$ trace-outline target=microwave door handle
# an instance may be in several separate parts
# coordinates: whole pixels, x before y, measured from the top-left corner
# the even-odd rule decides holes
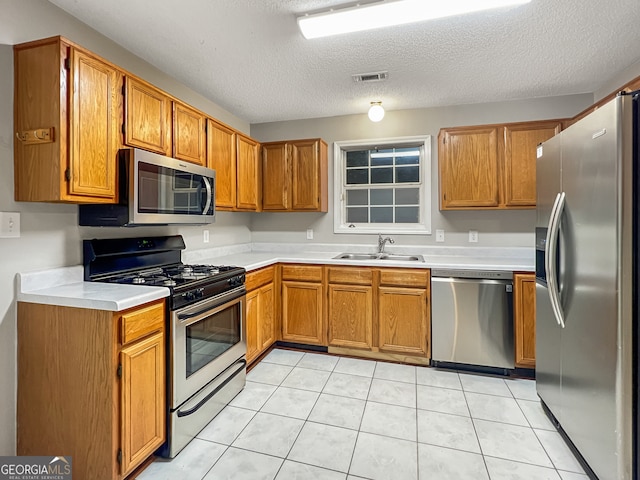
[[[202,213],[204,215],[206,215],[211,205],[212,201],[212,192],[211,183],[210,183],[208,178],[203,176],[202,178],[205,185],[206,190],[207,194],[207,199],[204,207]]]

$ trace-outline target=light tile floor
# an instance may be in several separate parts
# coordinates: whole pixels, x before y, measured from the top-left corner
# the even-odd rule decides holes
[[[536,394],[534,381],[500,378],[426,368],[278,349],[273,349],[248,375],[246,388],[173,460],[158,459],[136,478],[145,480],[359,480],[588,480],[582,468],[544,413]]]

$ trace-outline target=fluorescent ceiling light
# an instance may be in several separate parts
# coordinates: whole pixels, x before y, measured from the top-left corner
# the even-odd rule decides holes
[[[304,37],[308,39],[410,23],[502,7],[519,5],[528,3],[532,0],[440,0],[436,1],[416,0],[384,0],[378,2],[339,9],[298,17],[297,22]]]

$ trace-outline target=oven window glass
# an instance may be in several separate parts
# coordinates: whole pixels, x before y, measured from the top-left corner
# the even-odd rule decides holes
[[[234,305],[191,325],[186,328],[186,377],[190,376],[213,361],[241,340],[240,329],[240,313],[241,303],[235,303]]]
[[[197,215],[202,215],[207,201],[207,191],[203,176],[156,165],[140,162],[138,166],[138,213]],[[213,185],[213,178],[209,180],[209,185]]]

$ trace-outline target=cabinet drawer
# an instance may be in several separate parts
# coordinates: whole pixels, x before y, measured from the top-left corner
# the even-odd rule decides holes
[[[380,284],[384,285],[406,287],[410,286],[427,288],[429,284],[430,270],[426,269],[422,270],[396,269],[381,269],[380,278]]]
[[[332,267],[328,269],[328,279],[329,283],[351,284],[360,285],[372,285],[373,275],[373,270],[368,268],[350,267],[342,267],[336,268]]]
[[[273,282],[274,278],[275,266],[270,266],[254,271],[250,272],[246,274],[246,278],[245,285],[248,292],[260,287],[268,283]]]
[[[315,282],[322,282],[322,267],[315,265],[288,265],[286,264],[282,266],[282,280],[291,280]]]
[[[164,308],[164,302],[150,304],[143,308],[132,310],[121,315],[121,344],[124,345],[143,337],[148,334],[162,329],[165,321]]]

